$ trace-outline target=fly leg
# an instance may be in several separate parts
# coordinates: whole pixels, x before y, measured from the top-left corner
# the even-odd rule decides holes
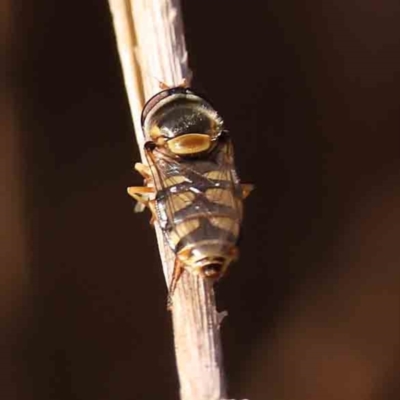
[[[161,81],[159,81],[159,88],[162,90],[167,90],[176,87],[188,88],[191,78],[192,73],[191,75],[190,73],[190,77],[182,79],[181,83],[179,85],[173,86],[168,85],[165,83]]]
[[[150,196],[154,195],[155,192],[153,188],[145,186],[140,186],[138,187],[128,187],[127,190],[128,194],[132,197],[137,201],[135,208],[135,212],[139,212],[143,211],[145,207],[149,208],[152,214],[150,222],[153,225],[156,218],[155,201],[150,199]]]
[[[132,197],[137,201],[135,208],[135,212],[142,212],[148,205],[153,213],[153,211],[148,204],[150,203],[149,196],[155,192],[153,188],[151,171],[149,166],[142,163],[135,163],[134,169],[144,178],[144,182],[145,186],[143,187],[132,187],[128,188],[128,194]],[[154,213],[152,219],[152,221],[154,217]],[[146,186],[149,185],[150,187]]]
[[[229,253],[231,262],[232,261],[233,263],[233,261],[237,261],[237,260],[239,256],[239,251],[237,247],[233,247],[233,249],[232,247]]]
[[[148,205],[149,200],[149,196],[154,193],[154,188],[149,187],[145,186],[136,186],[132,187],[128,187],[127,190],[128,194],[132,197],[138,202],[146,206]]]
[[[145,180],[146,183],[148,183],[151,179],[152,178],[151,171],[149,166],[142,163],[136,163],[134,167],[135,170],[140,173]]]
[[[253,190],[254,190],[255,186],[252,184],[241,184],[242,194],[243,199],[246,199]]]
[[[167,308],[168,310],[172,310],[172,299],[178,282],[184,270],[183,264],[181,260],[177,257],[175,259],[174,268],[173,270],[171,282],[169,287],[169,291],[167,299]]]

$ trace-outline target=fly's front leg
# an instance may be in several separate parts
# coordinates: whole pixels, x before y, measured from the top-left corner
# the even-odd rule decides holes
[[[150,196],[154,194],[154,188],[149,187],[145,186],[135,186],[133,187],[128,187],[127,190],[128,194],[135,199],[138,203],[139,204],[145,207],[149,205],[150,197]]]
[[[142,163],[136,163],[134,168],[144,179],[144,185],[146,186],[140,187],[132,187],[128,188],[128,194],[132,197],[137,201],[135,208],[135,212],[142,212],[147,205],[153,213],[153,209],[149,206],[150,202],[149,198],[154,192],[151,171],[149,166]],[[152,219],[153,221],[154,214]]]
[[[127,193],[137,201],[137,205],[135,207],[135,212],[142,212],[146,206],[149,208],[152,214],[150,222],[152,225],[156,219],[156,215],[155,202],[153,199],[150,199],[150,196],[154,196],[155,191],[154,188],[149,187],[145,186],[138,187],[131,187],[127,188]]]
[[[159,88],[162,90],[167,90],[176,87],[188,88],[191,79],[191,75],[189,78],[184,78],[179,85],[171,86],[161,81],[159,81]]]

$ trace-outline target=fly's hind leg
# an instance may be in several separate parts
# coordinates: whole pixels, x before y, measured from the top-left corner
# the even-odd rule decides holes
[[[169,291],[167,299],[167,309],[171,311],[173,305],[172,301],[173,295],[174,293],[180,278],[184,270],[183,264],[181,260],[177,257],[175,259],[174,268],[173,270],[171,282],[169,287]]]
[[[242,194],[243,199],[246,199],[253,190],[254,190],[255,186],[252,184],[241,184]]]

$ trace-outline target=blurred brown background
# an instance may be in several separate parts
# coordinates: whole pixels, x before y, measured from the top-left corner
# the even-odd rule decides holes
[[[344,0],[321,2],[278,1],[237,3],[184,1],[183,5],[191,64],[195,76],[194,87],[205,93],[223,115],[236,143],[238,168],[244,181],[256,183],[257,189],[247,201],[240,261],[217,287],[220,307],[229,311],[222,330],[231,397],[274,400],[388,400],[400,398],[399,308],[400,270],[400,153],[399,149],[400,29],[400,2],[388,0],[371,2]],[[0,0],[1,112],[1,212],[0,393],[1,399],[32,400],[178,399],[169,315],[165,309],[166,291],[148,215],[136,215],[124,188],[142,181],[131,169],[138,159],[107,2],[97,1]]]

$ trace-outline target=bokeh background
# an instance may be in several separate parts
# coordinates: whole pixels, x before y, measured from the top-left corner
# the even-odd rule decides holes
[[[219,307],[230,311],[222,329],[230,398],[258,400],[388,400],[400,398],[399,300],[400,280],[400,115],[400,2],[392,0],[373,1],[339,0],[329,2],[311,1],[219,2],[207,0],[182,2],[195,88],[206,94],[225,118],[235,142],[238,168],[243,181],[255,183],[257,188],[247,200],[240,261],[217,287]],[[107,2],[101,1],[0,0],[1,109],[0,286],[0,398],[12,400],[75,400],[178,399],[178,388],[173,355],[170,315],[165,310],[166,290],[148,215],[136,215],[124,188],[142,181],[131,169],[138,158]]]

